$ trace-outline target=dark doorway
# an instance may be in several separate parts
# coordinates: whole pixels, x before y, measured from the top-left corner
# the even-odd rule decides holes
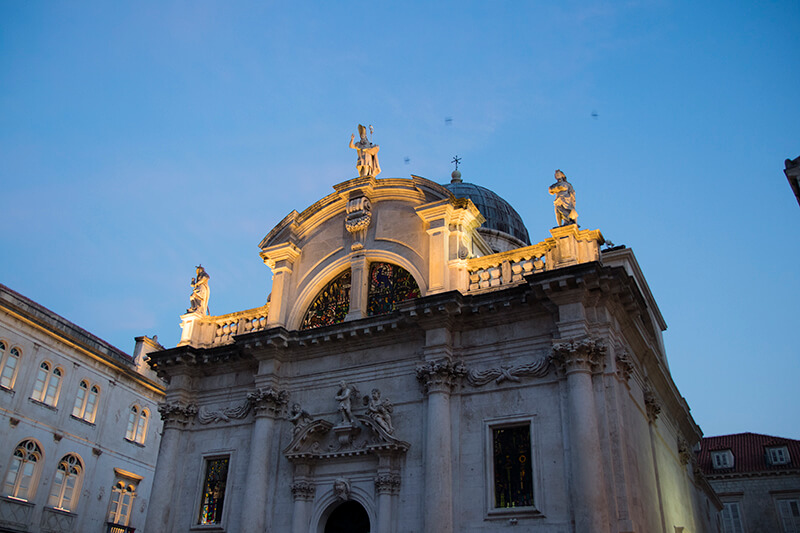
[[[370,533],[370,528],[369,518],[365,509],[358,503],[354,501],[347,501],[338,506],[331,514],[326,523],[324,533]]]

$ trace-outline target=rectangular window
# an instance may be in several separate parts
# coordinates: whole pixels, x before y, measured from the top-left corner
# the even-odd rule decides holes
[[[800,533],[800,500],[796,499],[781,499],[777,501],[783,533]]]
[[[227,478],[229,461],[229,457],[207,458],[206,464],[201,503],[198,522],[201,524],[220,524],[222,520],[222,516]]]
[[[530,424],[520,426],[502,427],[492,428],[492,457],[494,492],[494,508],[533,507],[533,481],[531,459],[531,439]]]
[[[723,533],[744,533],[739,505],[739,502],[729,502],[723,504],[722,517]]]
[[[789,463],[789,455],[787,446],[783,446],[779,447],[768,448],[768,455],[769,463],[773,465],[781,465]]]
[[[715,469],[722,469],[733,468],[734,464],[734,460],[732,452],[729,450],[724,450],[720,451],[715,451],[711,453],[712,457],[713,467]]]

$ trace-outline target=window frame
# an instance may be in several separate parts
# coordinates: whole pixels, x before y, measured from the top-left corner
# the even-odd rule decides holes
[[[228,448],[224,449],[212,450],[202,454],[199,460],[199,465],[196,483],[195,500],[193,512],[192,525],[189,530],[214,531],[221,531],[225,530],[231,506],[230,502],[231,492],[231,482],[234,470],[236,453],[234,449]],[[223,505],[221,520],[217,523],[205,524],[200,524],[200,514],[203,503],[203,492],[204,492],[208,462],[212,460],[225,458],[228,457],[228,467],[226,481],[226,491],[225,496],[229,503]]]
[[[52,480],[50,494],[48,495],[47,506],[57,510],[69,513],[73,513],[79,502],[85,468],[82,459],[78,454],[72,453],[68,453],[61,458],[58,463]],[[74,458],[78,472],[73,474],[67,470],[62,470],[66,473],[60,482],[59,493],[57,497],[57,501],[53,503],[53,490],[55,489],[60,468],[65,462],[69,466],[75,467],[75,464],[70,465],[69,458]],[[74,478],[74,482],[70,498],[67,501],[69,506],[64,506],[65,501],[65,496],[70,478]]]
[[[38,366],[31,399],[45,405],[57,408],[59,399],[65,376],[63,368],[44,359]],[[55,389],[52,395],[52,402],[47,400],[51,398],[51,389]],[[53,379],[57,377],[57,381],[53,387]],[[41,379],[43,369],[44,371],[44,379]],[[41,382],[41,389],[38,388]]]
[[[771,446],[767,447],[766,453],[768,462],[771,465],[787,465],[791,462],[791,458],[788,450],[788,446],[784,445],[782,446]],[[783,457],[776,457],[780,455]]]
[[[87,379],[83,379],[79,382],[78,389],[78,394],[76,394],[76,400],[71,415],[74,418],[93,424],[95,420],[98,407],[98,399],[102,389],[96,384],[92,383]],[[92,402],[90,406],[90,398]]]
[[[720,533],[745,533],[745,523],[743,513],[743,506],[741,500],[735,500],[723,501],[723,508],[720,512]],[[738,516],[734,518],[731,512],[729,513],[728,520],[733,521],[734,519],[738,520],[738,530],[736,524],[732,524],[735,528],[729,532],[726,528],[726,517],[725,515],[726,509],[733,509],[735,505],[736,512]]]
[[[22,440],[14,447],[6,467],[0,488],[1,494],[8,498],[19,501],[31,502],[35,498],[45,458],[43,447],[38,440],[31,438],[27,438]],[[8,483],[8,477],[12,470],[12,466],[15,460],[17,450],[27,443],[32,443],[37,449],[31,450],[25,445],[26,452],[31,453],[38,454],[38,458],[34,461],[33,472],[30,474],[25,497],[20,497],[19,492],[24,475],[24,465],[31,462],[25,457],[20,461],[20,465],[17,469],[11,493],[6,491],[6,486]]]
[[[542,465],[539,452],[541,447],[538,441],[538,436],[536,415],[517,415],[488,419],[484,419],[485,493],[484,503],[486,519],[504,519],[514,517],[537,517],[544,516],[541,508],[543,499]],[[495,501],[494,442],[494,430],[499,429],[520,427],[527,426],[530,433],[530,453],[532,484],[532,499],[533,505],[522,507],[495,507]]]
[[[150,420],[150,412],[148,408],[137,404],[132,404],[128,411],[128,419],[125,440],[140,445],[144,446],[147,436]],[[134,412],[136,413],[134,420],[131,420],[131,417]]]
[[[0,388],[9,391],[13,391],[20,367],[20,360],[23,354],[22,350],[19,346],[13,345],[5,339],[0,339]],[[14,361],[10,376],[7,376],[8,364],[12,359]],[[4,384],[7,379],[8,383]]]
[[[711,451],[711,457],[712,465],[713,469],[718,470],[723,470],[730,469],[734,468],[735,464],[735,458],[730,449],[725,449],[723,450],[717,450]],[[725,457],[724,463],[717,460]]]
[[[106,523],[118,526],[128,527],[133,513],[134,503],[138,494],[138,484],[144,477],[118,468],[114,468],[115,476],[115,481],[112,487],[109,501],[108,510],[106,514]],[[120,508],[125,495],[130,496],[124,522],[120,522],[119,519],[121,517]],[[120,494],[120,498],[116,502],[116,510],[112,509],[115,503],[114,498],[115,493]]]
[[[772,494],[777,516],[782,532],[800,531],[800,495],[791,490],[791,492],[778,494]],[[786,505],[788,512],[793,516],[789,517],[783,514],[782,506]],[[795,523],[790,526],[794,529],[788,529],[786,521],[787,517]],[[794,509],[792,509],[792,503],[794,503],[799,515],[794,515]]]

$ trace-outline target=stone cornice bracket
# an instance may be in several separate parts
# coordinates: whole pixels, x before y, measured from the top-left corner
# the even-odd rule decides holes
[[[262,416],[279,416],[288,401],[289,394],[286,390],[274,389],[271,386],[266,388],[257,388],[254,392],[248,393],[247,398],[254,410],[257,417]]]
[[[291,484],[291,491],[294,500],[312,501],[314,499],[316,488],[313,483],[306,481],[297,481]]]
[[[164,423],[164,427],[171,426],[184,426],[190,422],[197,415],[198,409],[195,404],[186,404],[178,402],[165,402],[158,405],[158,410]]]
[[[260,255],[267,266],[275,273],[286,271],[291,271],[291,266],[300,255],[301,249],[291,242],[286,242],[277,245],[262,249]]]
[[[480,371],[470,369],[467,374],[467,382],[474,387],[482,386],[494,381],[499,384],[504,381],[521,382],[520,377],[543,377],[549,373],[552,358],[552,354],[547,354],[528,364],[515,366],[505,365]]]
[[[553,362],[559,370],[565,374],[569,374],[575,372],[591,373],[602,368],[603,360],[607,350],[601,341],[590,338],[583,338],[581,339],[573,339],[568,341],[554,342],[552,349],[552,356]]]
[[[634,371],[634,365],[627,351],[621,350],[617,352],[615,359],[616,361],[616,369],[618,376],[625,381],[629,381]]]
[[[652,423],[655,422],[661,411],[662,407],[660,402],[655,394],[649,387],[644,390],[644,402],[648,421]]]
[[[379,474],[375,479],[376,492],[379,494],[395,494],[399,493],[401,479],[398,474],[390,473],[388,474]]]
[[[416,367],[416,376],[427,394],[439,392],[450,393],[453,389],[467,373],[467,369],[463,363],[444,358],[439,360],[431,361],[421,364]]]
[[[677,448],[680,461],[682,465],[686,466],[695,459],[694,455],[691,450],[687,442],[684,437],[678,435],[677,444]]]

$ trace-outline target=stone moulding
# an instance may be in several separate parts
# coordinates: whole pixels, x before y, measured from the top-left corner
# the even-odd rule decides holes
[[[250,400],[246,399],[239,404],[214,410],[209,410],[203,407],[198,408],[197,419],[200,424],[208,424],[214,422],[230,422],[230,419],[244,419],[250,412],[252,406]]]
[[[475,370],[469,370],[466,377],[469,384],[475,387],[483,386],[493,381],[499,384],[505,381],[520,382],[522,377],[543,377],[549,373],[552,356],[551,354],[547,354],[528,364],[515,366],[507,365],[500,365],[502,366],[479,371]]]

